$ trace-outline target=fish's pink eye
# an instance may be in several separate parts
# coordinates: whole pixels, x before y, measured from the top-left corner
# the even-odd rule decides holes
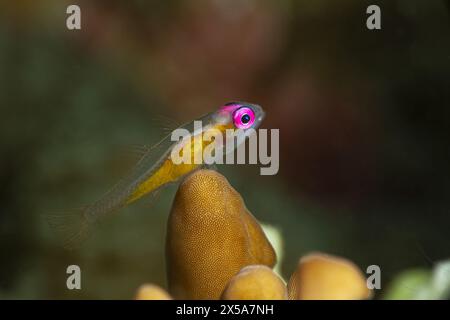
[[[233,117],[234,125],[239,129],[245,129],[250,128],[253,124],[255,120],[255,115],[252,109],[247,107],[242,107],[240,108],[234,112]]]

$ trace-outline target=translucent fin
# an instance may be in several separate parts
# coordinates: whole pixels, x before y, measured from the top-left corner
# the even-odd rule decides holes
[[[84,207],[82,208],[73,210],[67,213],[55,214],[50,214],[46,215],[46,219],[60,241],[62,246],[68,250],[78,249],[82,243],[90,236],[94,222],[93,220],[88,219],[86,213],[89,207]]]
[[[135,163],[145,156],[151,149],[151,146],[145,145],[134,144],[130,145],[123,145],[119,147],[120,157],[120,159],[124,159],[128,163]]]
[[[169,134],[174,130],[182,126],[183,124],[179,121],[167,116],[162,115],[158,115],[151,121],[154,127],[158,129],[160,129],[164,136],[168,135]]]
[[[130,152],[135,154],[139,157],[143,157],[151,148],[150,146],[146,145],[141,145],[135,144],[128,147]]]
[[[192,121],[184,124],[180,126],[179,123],[162,116],[159,116],[160,119],[166,119],[166,122],[170,122],[165,129],[168,133],[154,145],[132,145],[127,147],[127,155],[134,155],[135,166],[132,168],[131,173],[127,178],[122,181],[122,183],[129,183],[139,178],[141,174],[147,174],[155,169],[157,169],[161,163],[161,160],[168,156],[170,154],[171,148],[178,142],[170,140],[172,131],[178,128],[183,128],[190,132],[192,132],[194,128],[194,122]],[[197,119],[207,124],[210,122],[211,114],[207,114]],[[164,120],[153,120],[159,123],[158,127],[161,127],[161,122]]]
[[[154,149],[155,146],[160,144],[161,140],[165,140],[172,132],[174,130],[181,127],[180,122],[173,119],[169,117],[159,115],[151,120],[152,126],[162,135],[158,138],[158,142],[154,145],[140,144],[122,145],[118,146],[119,151],[121,158],[122,158],[129,162],[136,162],[143,158],[144,156],[148,154],[150,150]],[[155,151],[151,152],[154,153]]]

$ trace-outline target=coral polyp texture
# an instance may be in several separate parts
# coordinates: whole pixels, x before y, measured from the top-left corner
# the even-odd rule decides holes
[[[254,216],[248,211],[241,196],[228,182],[225,177],[215,171],[209,170],[199,170],[187,177],[181,184],[176,194],[167,224],[166,253],[166,260],[169,291],[175,299],[219,299],[230,279],[234,276],[244,267],[250,265],[264,265],[271,268],[275,265],[276,259],[274,250]]]
[[[288,286],[289,299],[296,300],[345,300],[368,299],[371,295],[371,291],[367,288],[366,280],[361,270],[353,263],[346,259],[320,253],[312,253],[300,259],[297,268],[292,275],[289,281]]]

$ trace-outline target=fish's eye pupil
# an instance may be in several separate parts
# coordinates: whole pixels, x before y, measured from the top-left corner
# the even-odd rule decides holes
[[[241,120],[243,124],[247,124],[250,120],[250,116],[248,114],[244,114],[241,118]]]

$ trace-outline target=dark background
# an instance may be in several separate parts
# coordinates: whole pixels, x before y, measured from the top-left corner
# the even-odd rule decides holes
[[[314,250],[345,256],[364,269],[372,263],[381,266],[383,289],[399,271],[414,267],[430,268],[436,261],[450,257],[450,165],[449,148],[450,126],[450,25],[448,1],[287,1],[98,1],[0,1],[0,298],[132,298],[137,287],[147,281],[165,286],[164,245],[165,224],[176,187],[165,190],[151,208],[146,199],[107,220],[77,252],[62,250],[42,216],[47,212],[76,207],[95,200],[128,169],[130,163],[120,146],[157,143],[165,125],[160,116],[186,122],[231,100],[243,100],[261,104],[268,114],[262,128],[280,128],[280,170],[277,176],[260,176],[258,166],[231,166],[219,168],[242,195],[249,209],[260,220],[278,227],[284,238],[283,276],[287,279],[300,256]],[[82,291],[68,291],[65,286],[67,265],[79,264],[82,271]],[[82,11],[82,31],[70,31],[66,29],[67,4],[78,4]],[[366,28],[366,7],[377,3],[382,9],[382,30],[371,31]]]

